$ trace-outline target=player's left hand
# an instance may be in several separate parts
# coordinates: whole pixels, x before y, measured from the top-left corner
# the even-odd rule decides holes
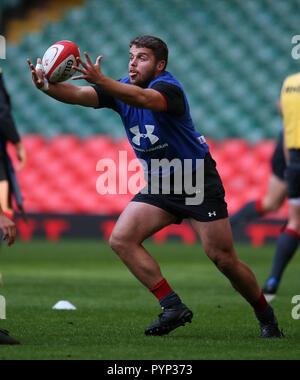
[[[37,66],[35,67],[31,61],[29,60],[31,59],[27,59],[28,64],[30,68],[32,76],[32,81],[36,88],[41,89],[45,86],[45,80],[43,72],[41,68],[42,66],[42,62],[41,58],[38,58],[37,61]]]
[[[79,57],[79,61],[82,66],[82,68],[77,66],[73,66],[72,68],[81,73],[82,73],[82,75],[73,77],[72,80],[75,80],[84,79],[90,83],[95,84],[101,79],[102,73],[100,65],[101,61],[103,57],[101,56],[98,57],[95,64],[93,64],[88,54],[86,52],[84,53],[87,63],[86,63],[80,58]]]

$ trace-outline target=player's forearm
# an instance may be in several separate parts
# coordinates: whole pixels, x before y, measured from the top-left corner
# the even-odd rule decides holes
[[[80,90],[80,87],[72,85],[73,84],[67,83],[49,83],[49,89],[44,93],[51,97],[61,102],[69,104],[79,104],[79,96],[78,94]]]
[[[147,100],[145,90],[137,86],[132,85],[119,82],[108,77],[103,75],[96,84],[100,87],[106,92],[113,96],[115,98],[121,101],[134,107],[140,108],[144,108],[146,104]]]

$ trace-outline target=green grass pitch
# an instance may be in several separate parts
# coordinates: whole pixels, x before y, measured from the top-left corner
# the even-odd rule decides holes
[[[300,255],[296,255],[286,272],[277,298],[272,303],[286,337],[280,340],[263,341],[259,337],[259,327],[251,308],[232,288],[228,281],[221,275],[205,255],[201,245],[185,246],[177,241],[157,246],[147,241],[146,246],[160,264],[164,275],[183,300],[194,312],[193,322],[172,332],[165,337],[145,337],[144,328],[156,319],[161,310],[156,299],[132,275],[111,250],[106,242],[65,240],[57,243],[38,241],[27,243],[18,242],[10,248],[2,247],[0,253],[0,271],[3,276],[4,286],[0,287],[0,294],[7,299],[6,320],[0,320],[0,327],[9,330],[11,335],[21,341],[21,346],[0,346],[0,360],[34,360],[45,359],[72,360],[89,359],[112,360],[142,360],[267,359],[300,359],[300,320],[292,319],[292,297],[300,293],[299,271],[300,267]],[[274,246],[270,245],[255,249],[245,244],[238,244],[237,248],[240,258],[253,269],[261,285],[268,275],[273,256]],[[59,300],[67,300],[77,307],[77,311],[62,311],[52,310],[52,306]]]

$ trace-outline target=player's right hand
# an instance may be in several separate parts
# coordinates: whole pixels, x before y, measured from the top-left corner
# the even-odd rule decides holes
[[[37,67],[34,67],[34,66],[30,60],[31,59],[27,59],[27,61],[31,70],[33,84],[34,84],[36,88],[41,89],[43,88],[45,84],[43,70],[42,72],[41,66],[42,68],[42,62],[41,58],[38,58],[37,61]]]
[[[0,211],[0,228],[3,232],[3,241],[7,239],[8,240],[7,245],[10,246],[15,242],[16,236],[16,226],[14,222],[7,217],[4,213]]]

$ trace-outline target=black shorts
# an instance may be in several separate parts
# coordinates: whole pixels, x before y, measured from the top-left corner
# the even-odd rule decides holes
[[[202,203],[198,205],[186,205],[186,194],[146,194],[138,193],[131,201],[150,204],[160,208],[178,217],[175,224],[180,224],[184,218],[192,218],[201,222],[208,222],[226,218],[228,217],[227,204],[225,201],[225,191],[220,177],[216,168],[216,163],[211,156],[209,152],[204,159],[204,199]]]
[[[289,163],[286,170],[286,178],[288,185],[288,198],[291,199],[299,199],[300,201],[300,149],[291,149],[289,152],[290,158]]]
[[[283,145],[283,131],[282,131],[277,141],[277,144],[271,160],[272,170],[275,175],[280,179],[285,182],[285,176],[286,164]]]
[[[8,180],[7,168],[6,167],[5,161],[3,155],[4,154],[0,152],[0,181],[7,180]]]

